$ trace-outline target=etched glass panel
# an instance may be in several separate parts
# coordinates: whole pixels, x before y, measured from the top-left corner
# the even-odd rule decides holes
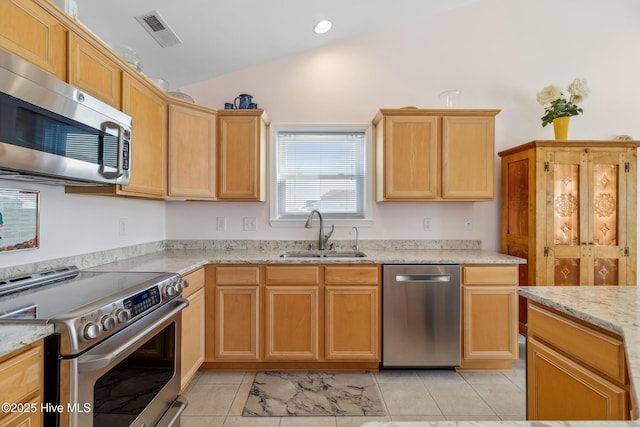
[[[554,210],[554,245],[579,245],[579,169],[578,165],[572,164],[556,164],[554,167],[554,192],[553,196]]]
[[[557,286],[576,286],[580,284],[580,259],[556,258],[554,261],[554,284]]]
[[[618,204],[618,165],[604,164],[596,164],[593,168],[593,186],[594,190],[593,199],[594,219],[593,223],[594,227],[593,233],[595,245],[608,246],[614,246],[618,244],[617,239],[618,215],[617,202]]]
[[[528,236],[528,159],[518,161],[509,163],[508,166],[508,198],[507,196],[508,204],[507,232],[509,235]]]
[[[613,286],[618,285],[618,259],[594,259],[594,285],[599,286]]]

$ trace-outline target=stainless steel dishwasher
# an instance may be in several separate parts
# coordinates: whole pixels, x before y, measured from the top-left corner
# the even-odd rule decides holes
[[[460,365],[461,302],[460,265],[383,265],[383,285],[382,368],[417,367],[451,367]]]

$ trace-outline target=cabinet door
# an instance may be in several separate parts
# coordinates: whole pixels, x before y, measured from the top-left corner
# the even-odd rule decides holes
[[[30,0],[0,0],[0,7],[0,46],[51,73],[63,81],[67,79],[66,42],[66,30],[56,19]]]
[[[215,113],[204,111],[195,107],[189,107],[181,105],[169,105],[169,182],[168,195],[174,197],[183,197],[191,199],[198,199],[211,200],[215,199],[215,151],[216,117]]]
[[[516,288],[512,286],[463,286],[463,326],[464,330],[463,347],[463,360],[490,360],[494,359],[509,360],[518,360],[518,309]]]
[[[379,360],[379,291],[378,286],[325,286],[325,359]]]
[[[624,152],[608,151],[585,150],[549,151],[546,155],[548,169],[545,186],[547,195],[546,218],[547,245],[551,256],[547,257],[547,285],[615,285],[628,282],[627,269],[629,247],[627,243],[628,229],[632,227],[627,219],[628,209],[626,200],[628,179]]]
[[[91,95],[119,109],[121,108],[122,82],[122,70],[109,58],[87,42],[72,32],[70,31],[68,41],[68,82],[72,85],[77,87],[85,91]]]
[[[494,168],[495,163],[494,140],[494,117],[445,117],[442,120],[442,199],[476,200],[494,200]]]
[[[319,361],[319,295],[318,286],[267,286],[265,292],[265,359],[276,360]]]
[[[182,311],[182,331],[181,354],[181,390],[184,391],[204,360],[205,320],[205,292],[202,288],[188,298],[189,306]]]
[[[217,285],[215,289],[215,330],[213,334],[215,338],[214,348],[215,360],[234,361],[255,361],[260,358],[259,345],[259,286],[221,286]]]
[[[131,175],[130,184],[121,188],[120,194],[135,196],[155,198],[164,198],[166,194],[167,180],[167,104],[163,99],[148,87],[125,72],[123,78],[123,111],[132,117],[131,166]]]
[[[628,392],[585,368],[568,358],[533,338],[529,338],[527,345],[528,349],[527,366],[527,388],[528,410],[527,419],[532,420],[623,420],[629,418],[628,402],[629,398]]]
[[[518,265],[468,265],[462,267],[462,358],[461,369],[510,369],[512,360],[518,360],[518,301],[516,291],[518,283]]]
[[[377,146],[378,161],[383,165],[378,164],[379,173],[377,179],[377,185],[382,187],[382,199],[378,190],[379,200],[403,201],[435,199],[438,195],[439,182],[438,177],[438,117],[430,116],[392,116],[383,118],[383,124],[376,131]],[[377,135],[382,128],[383,135]]]
[[[232,116],[229,112],[220,112],[218,126],[218,177],[217,181],[218,199],[222,200],[265,201],[265,184],[266,124],[261,115],[260,109],[235,112]]]

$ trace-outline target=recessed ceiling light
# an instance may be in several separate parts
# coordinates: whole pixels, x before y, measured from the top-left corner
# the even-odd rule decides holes
[[[331,21],[327,20],[321,20],[316,24],[314,28],[314,32],[317,34],[323,34],[327,32],[331,29],[332,25]]]

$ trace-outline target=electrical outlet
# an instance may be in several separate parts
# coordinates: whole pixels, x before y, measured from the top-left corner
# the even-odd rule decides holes
[[[126,236],[128,233],[128,219],[126,218],[120,218],[118,221],[118,234],[121,236]]]
[[[256,218],[254,217],[244,217],[243,220],[243,230],[246,231],[256,231]]]
[[[423,230],[426,231],[432,231],[432,219],[430,218],[424,218],[423,221]]]
[[[473,222],[471,218],[465,218],[464,221],[464,230],[467,231],[472,231],[473,227]]]
[[[216,217],[216,230],[219,231],[225,231],[226,229],[226,217]]]

